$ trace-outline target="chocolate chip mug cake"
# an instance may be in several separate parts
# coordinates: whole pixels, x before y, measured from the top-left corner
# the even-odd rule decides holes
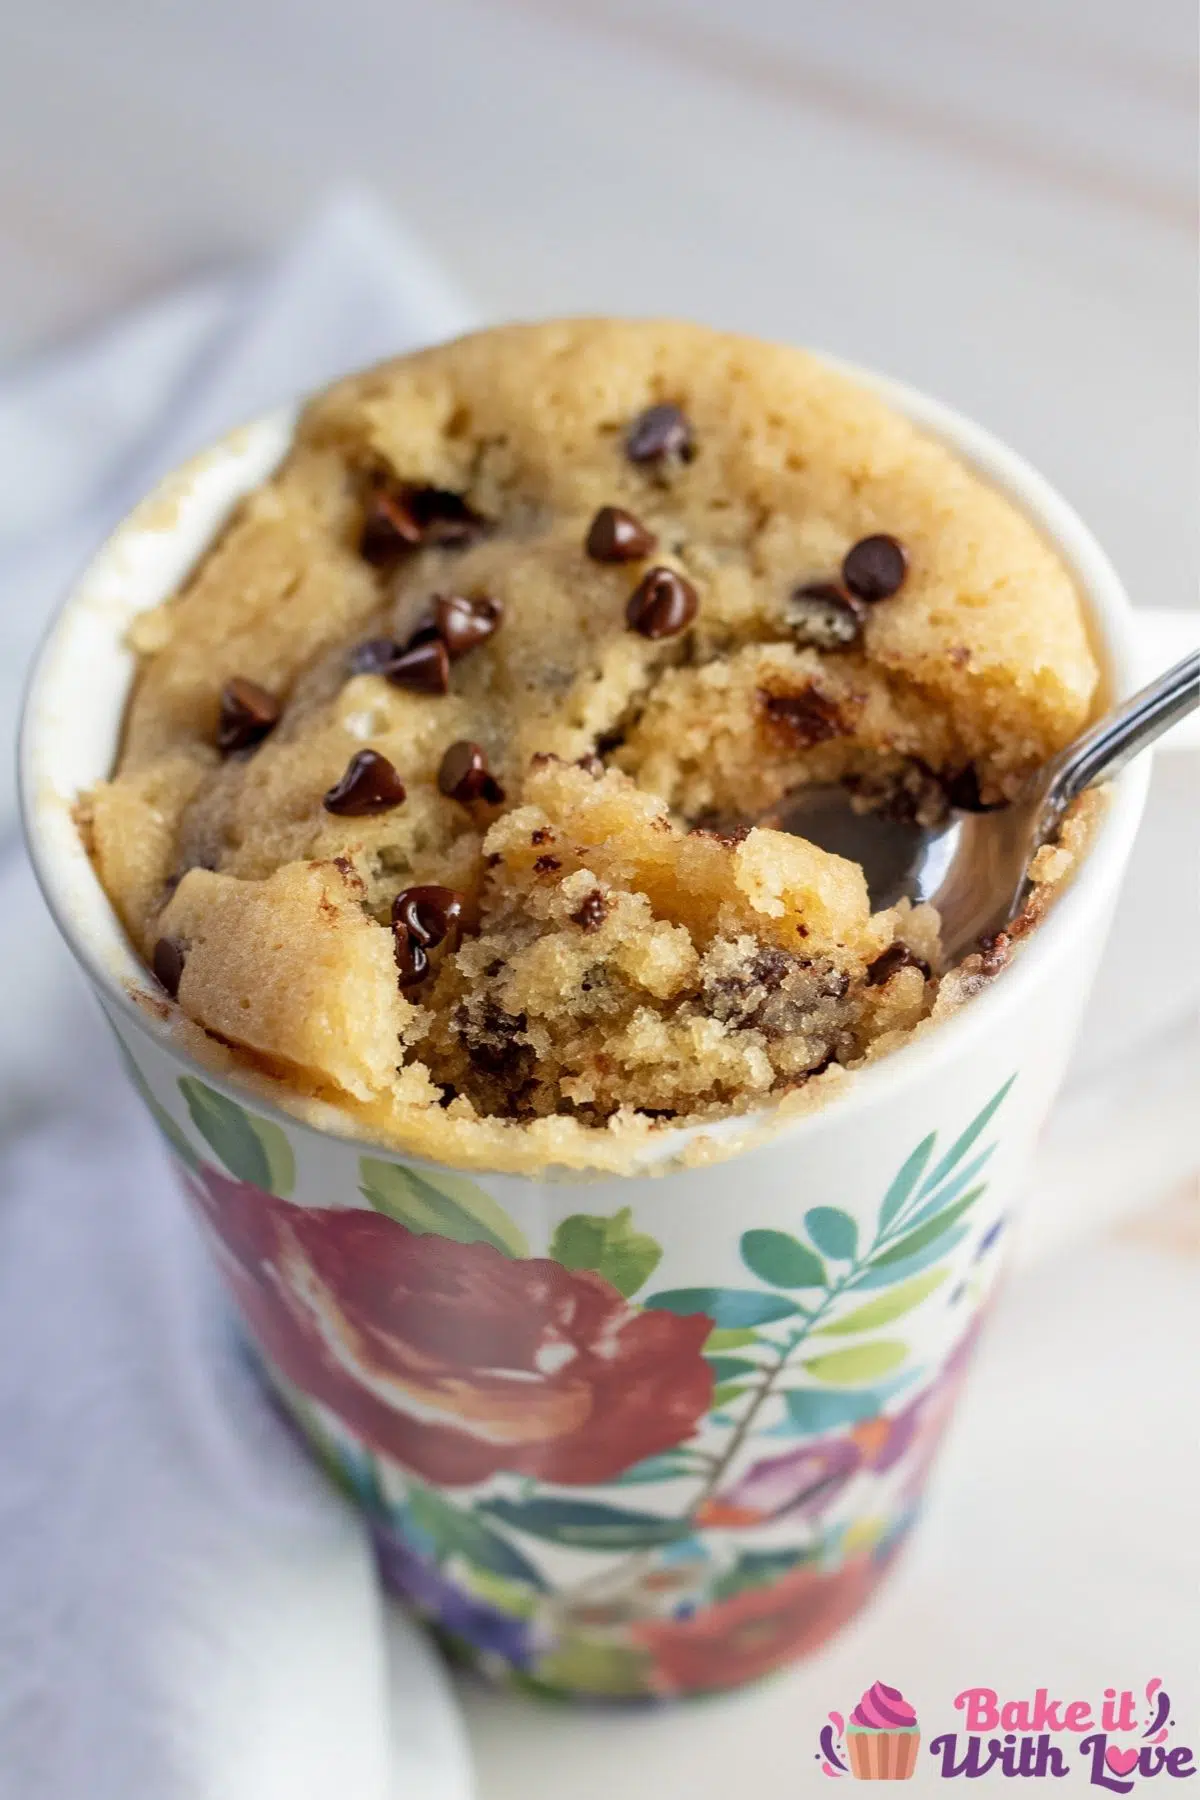
[[[284,465],[247,498],[177,594],[133,626],[139,665],[116,772],[89,795],[82,818],[100,878],[166,993],[188,1044],[322,1122],[455,1164],[620,1168],[651,1133],[753,1111],[769,1098],[805,1105],[957,1004],[1004,960],[993,945],[946,969],[934,909],[905,903],[873,913],[860,867],[758,821],[801,784],[843,782],[864,805],[930,821],[949,808],[1000,805],[1087,721],[1098,673],[1070,575],[1027,519],[954,456],[848,377],[805,353],[679,324],[580,321],[492,330],[343,380],[307,406]],[[1071,823],[1064,846],[1043,852],[1037,872],[1049,887],[1072,861]]]

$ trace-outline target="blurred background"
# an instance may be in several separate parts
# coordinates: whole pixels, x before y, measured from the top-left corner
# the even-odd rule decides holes
[[[331,194],[369,195],[411,230],[483,319],[579,312],[672,313],[824,348],[925,387],[995,429],[1043,469],[1097,530],[1137,602],[1174,608],[1192,604],[1196,563],[1196,16],[1192,0],[836,0],[236,0],[8,0],[0,11],[0,378],[18,382],[131,306],[278,254]],[[1146,827],[1076,1063],[1034,1177],[1023,1267],[1011,1283],[937,1502],[944,1563],[978,1581],[1001,1517],[1022,1519],[957,1647],[977,1664],[1014,1607],[1027,1633],[1083,1614],[1125,1507],[1081,1471],[1108,1456],[1101,1374],[1117,1309],[1129,1327],[1130,1281],[1195,1313],[1200,1260],[1194,1177],[1196,759],[1182,755],[1158,765]],[[533,1755],[524,1725],[500,1703],[475,1694],[468,1703],[485,1796],[607,1793],[633,1733],[647,1794],[670,1778],[674,1726],[543,1720]],[[1163,1528],[1150,1563],[1126,1570],[1139,1647],[1183,1630],[1167,1599],[1190,1574],[1171,1560]],[[1062,1455],[1061,1418],[1077,1420],[1071,1475],[1055,1475],[1049,1518],[1027,1514],[1028,1488],[995,1426],[998,1408],[1021,1443]],[[764,1776],[792,1695],[755,1715]],[[723,1768],[720,1706],[691,1739]],[[1028,1396],[1051,1361],[1063,1386],[1039,1413]],[[897,1621],[928,1575],[921,1563],[897,1582]],[[1093,1565],[1064,1569],[1086,1513]],[[1165,1413],[1137,1440],[1143,1464],[1168,1427]],[[0,553],[22,523],[0,505]],[[1121,1631],[1094,1626],[1105,1654],[1123,1650]],[[1054,1313],[1066,1280],[1075,1312]],[[968,1517],[986,1492],[996,1513]],[[739,1773],[757,1768],[743,1738]]]

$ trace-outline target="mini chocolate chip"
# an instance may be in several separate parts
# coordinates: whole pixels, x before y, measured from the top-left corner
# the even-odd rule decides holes
[[[648,556],[656,548],[657,538],[631,513],[616,506],[604,506],[595,515],[585,541],[586,552],[593,560],[604,563],[620,563]]]
[[[647,408],[632,422],[625,440],[626,455],[631,462],[638,464],[659,462],[667,458],[690,462],[695,454],[694,440],[691,424],[680,408],[674,404],[662,403]]]
[[[487,596],[468,597],[452,594],[434,596],[432,604],[433,616],[432,623],[442,641],[451,660],[456,661],[492,635],[501,623],[503,612],[502,603]]]
[[[457,944],[463,905],[462,896],[454,890],[436,885],[423,885],[405,889],[394,898],[391,911],[391,920],[394,934],[394,955],[401,987],[414,985],[424,979],[431,967],[427,951],[450,938]]]
[[[535,860],[533,867],[535,873],[548,873],[558,871],[562,866],[559,858],[546,853]]]
[[[233,677],[221,692],[217,744],[223,755],[255,746],[269,734],[279,720],[281,708],[275,697],[257,683],[241,677]]]
[[[392,685],[415,691],[443,695],[449,690],[449,657],[446,644],[437,637],[428,640],[412,644],[397,653],[387,667],[381,671]]]
[[[408,503],[420,529],[422,543],[450,547],[460,547],[476,541],[487,529],[487,521],[473,510],[458,493],[434,487],[416,487],[408,489]]]
[[[649,639],[658,640],[679,634],[692,622],[698,610],[699,600],[696,590],[685,578],[665,566],[656,566],[648,571],[630,597],[625,611],[629,627]]]
[[[439,945],[453,933],[457,938],[463,910],[463,896],[454,889],[438,885],[417,885],[401,891],[392,902],[391,919],[394,930],[407,932],[424,949]]]
[[[812,685],[796,694],[763,694],[763,704],[770,720],[785,729],[796,748],[807,748],[842,734],[845,728],[838,704]]]
[[[874,534],[860,540],[847,552],[842,565],[842,578],[845,585],[856,598],[868,603],[874,603],[892,596],[903,584],[907,570],[907,555],[899,541],[888,534]]]
[[[422,540],[422,530],[409,504],[408,490],[377,484],[368,495],[359,540],[359,553],[368,563],[378,567],[386,566],[404,553],[419,546]]]
[[[814,582],[795,587],[786,604],[786,620],[792,635],[799,644],[832,651],[847,648],[858,642],[862,634],[862,613],[856,601],[832,583]]]
[[[438,773],[438,787],[443,794],[467,804],[481,799],[490,805],[501,804],[505,792],[488,769],[486,755],[479,745],[467,740],[460,740],[451,745],[444,754]]]
[[[360,554],[374,566],[386,566],[408,551],[428,545],[452,547],[471,543],[486,530],[486,522],[455,492],[434,487],[395,483],[377,476],[367,498],[359,544]]]
[[[951,807],[973,813],[980,813],[1002,810],[1007,803],[1003,801],[983,803],[978,772],[973,763],[969,763],[961,769],[942,777],[942,788]]]
[[[423,980],[429,974],[430,962],[425,948],[406,931],[398,930],[394,934],[394,960],[397,968],[399,986],[404,987],[415,985]]]
[[[323,805],[326,810],[337,815],[364,816],[388,811],[402,803],[406,797],[406,789],[392,763],[380,753],[367,749],[352,756],[342,777],[324,796]]]
[[[370,674],[383,674],[402,652],[401,646],[393,639],[385,637],[376,637],[362,641],[351,651],[348,661],[348,668],[351,675]]]
[[[919,957],[904,942],[896,941],[885,950],[867,967],[866,976],[868,984],[874,986],[885,985],[894,973],[905,967],[915,967],[920,970],[924,979],[929,979],[931,973],[929,964]]]
[[[539,827],[532,832],[530,839],[531,845],[537,846],[550,842],[554,834],[549,827]]]
[[[156,942],[152,955],[152,969],[157,980],[172,999],[177,996],[186,958],[182,946],[175,938],[163,937]]]
[[[591,933],[600,928],[608,914],[609,908],[608,900],[599,888],[593,888],[583,898],[579,906],[571,916],[584,932]]]

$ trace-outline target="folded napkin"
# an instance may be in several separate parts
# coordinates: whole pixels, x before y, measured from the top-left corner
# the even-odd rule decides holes
[[[45,915],[17,841],[7,758],[0,799],[0,939],[7,948],[0,1032],[0,1800],[462,1800],[473,1791],[464,1734],[445,1674],[418,1629],[379,1596],[363,1527],[308,1460],[268,1402],[232,1329],[208,1261],[137,1101],[127,1092],[104,1025]],[[53,605],[108,530],[164,471],[232,425],[354,366],[469,326],[467,306],[401,230],[362,198],[334,201],[278,262],[207,280],[0,384],[0,733],[10,740],[24,667]]]

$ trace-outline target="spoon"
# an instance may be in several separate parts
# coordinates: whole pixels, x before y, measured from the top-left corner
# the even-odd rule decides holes
[[[1036,851],[1053,836],[1069,804],[1087,788],[1115,776],[1133,758],[1200,702],[1200,653],[1194,652],[1097,722],[1035,773],[1012,803],[980,812],[953,809],[942,824],[930,826],[854,811],[844,787],[820,785],[794,790],[761,821],[799,836],[862,865],[873,908],[887,908],[901,898],[932,903],[941,915],[943,949],[951,962],[975,946],[979,938],[1003,930],[1019,915],[1029,887],[1029,865]]]

